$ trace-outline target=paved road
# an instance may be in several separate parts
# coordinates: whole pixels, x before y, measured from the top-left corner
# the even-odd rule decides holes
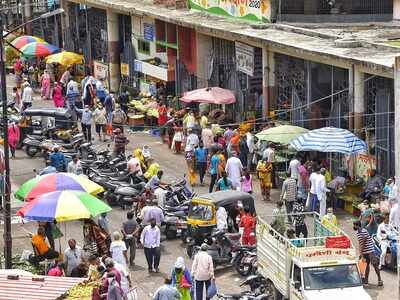
[[[178,255],[183,257],[190,268],[191,262],[185,254],[185,249],[179,240],[162,242],[161,274],[150,276],[147,271],[143,250],[138,250],[136,262],[136,266],[131,271],[132,277],[139,292],[139,299],[150,299],[151,295],[162,282],[164,276],[170,272]],[[129,135],[130,140],[129,151],[146,144],[150,146],[153,156],[160,164],[165,173],[165,181],[176,181],[183,177],[186,170],[183,155],[175,155],[156,138],[146,133],[133,133]],[[43,159],[38,158],[30,159],[21,151],[17,151],[17,158],[11,162],[12,178],[15,188],[33,176],[32,169],[39,169],[43,167]],[[375,287],[376,280],[375,275],[371,272],[371,286],[367,289],[374,300],[399,299],[396,278],[395,274],[389,271],[383,271],[384,288]],[[33,232],[36,227],[34,223],[21,225],[13,225],[13,253],[20,253],[25,249],[31,249],[30,241],[25,232]],[[236,292],[240,290],[238,284],[242,279],[230,268],[225,269],[218,269],[216,273],[217,281],[220,291],[225,292]],[[61,240],[61,249],[65,248],[67,238],[74,237],[78,242],[82,240],[82,227],[80,222],[70,222],[60,226],[65,235]],[[112,231],[118,230],[126,213],[117,207],[109,214]],[[257,196],[256,205],[258,214],[265,217],[272,212],[273,203],[265,203]],[[344,213],[338,215],[342,227],[353,236],[351,229],[351,223],[352,217]],[[195,192],[199,194],[208,192],[206,187],[194,187]],[[271,198],[277,199],[280,192],[274,190]],[[43,104],[41,100],[35,105],[49,105],[49,103]],[[12,206],[21,206],[16,201]],[[4,247],[2,241],[0,239],[0,247]],[[256,195],[259,195],[256,188]],[[104,146],[99,143],[99,147]]]

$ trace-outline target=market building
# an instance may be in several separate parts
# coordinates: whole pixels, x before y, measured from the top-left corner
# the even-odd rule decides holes
[[[351,129],[366,139],[379,171],[386,176],[394,174],[395,134],[394,126],[395,89],[393,65],[396,56],[400,55],[396,40],[400,38],[397,23],[390,21],[400,18],[400,0],[370,1],[333,1],[334,5],[327,8],[325,0],[293,1],[283,1],[278,8],[275,1],[215,1],[217,7],[205,6],[204,1],[157,0],[153,1],[123,0],[118,1],[104,0],[62,0],[61,5],[67,12],[64,21],[64,47],[77,51],[81,49],[88,61],[103,68],[104,74],[109,74],[111,90],[116,91],[123,85],[149,92],[161,85],[165,86],[168,92],[179,95],[186,91],[209,86],[218,86],[233,90],[238,102],[231,108],[225,108],[235,120],[272,117],[312,129],[325,126],[334,126]],[[361,20],[388,21],[380,23],[353,23]],[[319,23],[328,20],[332,23]]]

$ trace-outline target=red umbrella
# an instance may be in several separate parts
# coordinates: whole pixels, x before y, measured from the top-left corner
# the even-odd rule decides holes
[[[199,103],[220,104],[231,104],[236,102],[234,93],[230,90],[225,89],[218,87],[212,87],[208,88],[204,88],[184,93],[184,95],[180,100],[187,103],[195,102]]]

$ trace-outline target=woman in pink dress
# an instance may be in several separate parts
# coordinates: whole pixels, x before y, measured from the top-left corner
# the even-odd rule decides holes
[[[19,128],[15,123],[11,123],[8,128],[8,140],[10,151],[13,159],[14,157],[15,159],[15,151],[19,142],[20,138],[20,132]]]
[[[42,99],[44,99],[49,100],[50,98],[51,80],[51,77],[47,70],[46,69],[41,77],[41,95]]]
[[[60,107],[64,107],[64,101],[62,91],[62,86],[59,84],[61,83],[56,82],[55,85],[53,92],[53,99],[55,107],[60,108]]]

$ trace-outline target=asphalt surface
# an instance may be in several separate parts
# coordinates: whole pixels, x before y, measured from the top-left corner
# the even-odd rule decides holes
[[[162,242],[162,253],[159,274],[148,274],[143,249],[138,249],[136,257],[136,264],[131,270],[131,274],[134,284],[138,289],[139,299],[150,299],[153,292],[162,284],[164,276],[169,275],[178,256],[184,257],[186,265],[190,268],[191,260],[185,255],[185,247],[179,239]],[[152,157],[159,163],[164,171],[164,181],[171,182],[180,180],[186,172],[186,166],[183,155],[175,155],[159,139],[144,132],[129,133],[128,154],[135,148],[147,145],[151,148]],[[44,167],[44,162],[42,158],[30,158],[22,151],[17,151],[17,158],[11,161],[12,185],[14,190],[24,182],[33,176],[33,169],[40,169]],[[384,282],[384,287],[380,288],[376,286],[377,280],[373,271],[371,269],[370,286],[366,289],[374,300],[399,299],[397,277],[394,272],[385,270],[381,272]],[[36,231],[36,223],[12,224],[13,240],[13,253],[21,254],[23,250],[31,250],[30,238],[27,233]],[[219,291],[227,293],[240,291],[239,282],[243,279],[230,267],[216,270],[216,279]],[[56,248],[65,249],[68,238],[74,238],[78,241],[78,245],[82,245],[82,223],[78,221],[59,225],[65,236],[56,243]],[[266,203],[261,200],[257,182],[254,182],[257,214],[264,218],[271,214],[275,202],[279,197],[279,191],[272,190],[272,202]],[[109,215],[111,232],[120,229],[122,223],[127,212],[115,207]],[[352,216],[340,211],[336,213],[339,219],[340,226],[354,239],[354,235],[352,231]],[[208,193],[208,187],[195,186],[194,191],[198,194]],[[51,102],[35,101],[34,107],[52,106]],[[22,205],[17,201],[13,200],[13,210],[14,212]],[[107,143],[95,143],[99,148],[106,147]],[[0,240],[0,247],[3,247],[3,240]],[[209,183],[209,177],[205,181]],[[4,230],[1,226],[0,231]]]

